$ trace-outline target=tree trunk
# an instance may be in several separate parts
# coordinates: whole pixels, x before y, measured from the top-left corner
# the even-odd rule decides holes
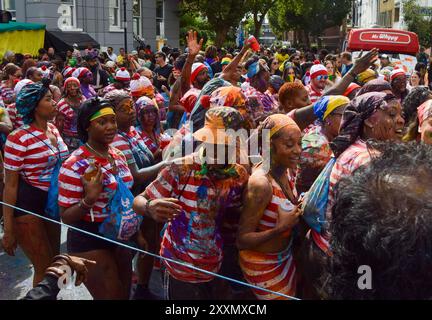
[[[309,32],[306,30],[302,30],[303,37],[303,41],[306,47],[309,48],[310,48],[310,43]]]
[[[257,40],[260,36],[262,26],[264,21],[264,17],[260,19],[254,16],[254,35]]]
[[[220,27],[216,29],[215,46],[219,48],[221,48],[223,45],[225,41],[228,31],[226,27]]]

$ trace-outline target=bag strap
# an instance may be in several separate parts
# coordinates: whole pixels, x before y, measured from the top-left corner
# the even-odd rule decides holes
[[[119,132],[120,135],[124,138],[125,138],[132,152],[133,149],[131,141],[129,136],[123,132]],[[146,154],[146,156],[151,156],[151,159],[150,159],[153,163],[154,159],[152,152],[149,149],[148,152],[142,148],[140,144],[138,142],[138,147],[142,152]]]
[[[24,128],[23,130],[30,134],[34,137],[40,141],[49,148],[54,155],[61,161],[60,150],[59,146],[57,146],[57,150],[58,154],[57,156],[56,153],[51,146],[50,146],[43,140],[28,130]],[[57,141],[58,143],[58,140]]]

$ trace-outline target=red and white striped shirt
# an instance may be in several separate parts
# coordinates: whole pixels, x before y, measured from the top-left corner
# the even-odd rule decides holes
[[[16,96],[14,90],[14,88],[10,88],[6,83],[6,81],[2,81],[0,85],[0,94],[5,105],[6,104],[7,105],[15,102]]]
[[[311,103],[314,103],[320,99],[323,93],[323,90],[319,91],[320,90],[315,90],[312,85],[313,84],[310,84],[305,87],[309,95]]]
[[[5,169],[19,172],[22,178],[31,185],[47,192],[50,185],[52,173],[59,157],[63,160],[67,159],[69,154],[68,149],[57,129],[53,124],[48,123],[48,129],[57,139],[58,146],[54,146],[43,131],[31,125],[25,125],[11,133],[8,137],[6,142],[5,149],[4,165]]]
[[[77,124],[78,108],[73,108],[65,98],[62,98],[57,104],[57,109],[60,114],[64,116],[64,120],[63,131],[62,133],[70,137],[78,137],[77,128]],[[84,97],[81,99],[81,103],[82,103],[86,100]]]
[[[147,166],[151,166],[154,162],[153,154],[146,146],[141,136],[133,126],[132,126],[127,134],[125,133],[118,133],[115,138],[111,145],[113,147],[121,151],[124,155],[129,166],[136,163],[139,169],[144,168],[140,166],[143,164],[147,164]],[[137,163],[135,156],[138,156],[140,159],[140,163]]]
[[[59,206],[68,208],[80,202],[81,199],[85,197],[81,176],[83,176],[86,170],[90,165],[89,159],[93,159],[101,165],[103,177],[103,190],[93,208],[94,222],[103,222],[106,217],[110,214],[108,206],[109,202],[115,194],[117,188],[117,184],[113,168],[108,160],[94,156],[85,146],[82,146],[74,152],[63,165],[60,171],[59,180]],[[119,176],[130,189],[133,184],[133,178],[126,162],[124,155],[117,149],[110,147],[109,152],[115,162]],[[90,213],[87,213],[83,220],[92,222]]]
[[[150,151],[151,151],[154,155],[159,148],[160,144],[160,134],[154,133],[156,140],[157,141],[152,140],[152,139],[145,131],[141,130],[139,132],[145,144]]]
[[[327,220],[328,222],[334,205],[335,199],[335,187],[339,181],[343,178],[351,175],[355,170],[364,165],[368,164],[371,160],[372,150],[368,149],[366,142],[360,139],[359,138],[356,142],[349,147],[338,157],[330,175],[329,190],[329,196],[327,206]]]
[[[7,108],[6,108],[8,112],[10,120],[11,120],[13,127],[14,130],[24,125],[24,123],[22,117],[18,112],[15,103],[14,103],[7,105]]]
[[[287,198],[283,192],[281,188],[273,178],[271,182],[272,186],[272,190],[273,194],[272,198],[270,202],[267,206],[259,222],[258,229],[259,231],[263,231],[270,230],[275,228],[277,224],[279,213],[279,207],[283,202],[287,200]],[[297,192],[295,188],[295,184],[291,174],[290,174],[289,170],[287,170],[290,187],[293,192],[294,197],[297,197]]]
[[[248,175],[245,169],[239,165],[234,165],[238,176],[219,180],[200,174],[201,165],[196,153],[181,159],[185,161],[189,161],[193,164],[173,164],[162,171],[154,182],[146,188],[145,195],[146,199],[174,198],[178,199],[184,211],[168,224],[163,237],[160,252],[161,256],[188,263],[196,267],[215,273],[219,272],[222,261],[222,238],[219,230],[220,226],[218,222],[222,220],[225,209],[219,206],[224,203],[230,201],[232,194],[238,188],[241,193],[247,181]],[[198,283],[211,281],[213,277],[170,262],[164,261],[170,275],[178,280],[191,283]]]

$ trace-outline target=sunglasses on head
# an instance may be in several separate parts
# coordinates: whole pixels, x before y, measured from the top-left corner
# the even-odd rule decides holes
[[[321,75],[317,76],[317,78],[318,81],[324,80],[328,80],[329,76],[327,75]]]

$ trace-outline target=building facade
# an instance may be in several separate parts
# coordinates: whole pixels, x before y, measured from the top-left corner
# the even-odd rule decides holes
[[[377,26],[398,29],[407,29],[403,19],[404,11],[404,0],[354,0],[353,3],[352,17],[354,27],[361,28],[368,28]],[[432,12],[432,0],[416,0],[418,5],[429,12]]]
[[[127,46],[129,51],[138,45],[137,39],[143,40],[146,44],[150,44],[154,50],[165,44],[174,47],[179,47],[179,27],[178,0],[24,0],[0,0],[1,9],[10,11],[16,21],[25,22],[41,23],[46,25],[47,30],[55,30],[85,32],[91,36],[103,47],[112,46],[117,52],[119,48],[125,47],[125,25],[127,30]],[[124,5],[126,5],[126,25],[124,21]]]

